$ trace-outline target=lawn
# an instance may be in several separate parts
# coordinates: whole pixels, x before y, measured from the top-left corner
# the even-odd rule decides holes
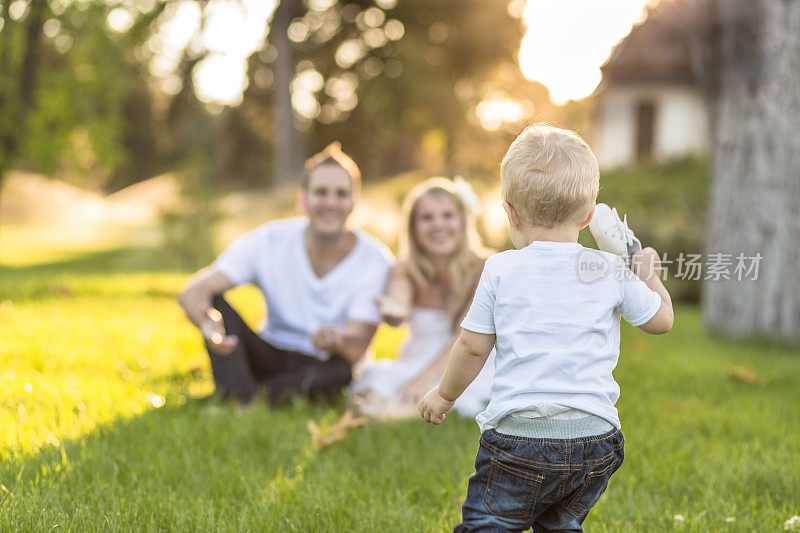
[[[328,425],[342,412],[342,403],[270,409],[263,403],[245,414],[225,405],[198,404],[190,398],[212,391],[209,368],[199,340],[173,299],[188,276],[156,250],[145,248],[97,249],[83,252],[44,253],[28,246],[24,257],[5,254],[0,270],[0,531],[211,531],[446,531],[457,522],[477,444],[476,423],[453,416],[438,428],[416,420],[379,424],[352,432],[345,441],[321,452],[311,446],[305,423],[311,419]],[[678,307],[675,330],[665,337],[650,337],[624,324],[621,361],[615,375],[623,388],[619,406],[627,441],[625,462],[585,524],[589,531],[781,531],[785,520],[800,513],[800,415],[797,384],[800,380],[800,350],[764,341],[728,341],[705,335],[694,307]],[[254,290],[237,290],[232,297],[253,323],[259,319],[259,302]],[[382,328],[376,341],[379,354],[390,355],[402,332]]]

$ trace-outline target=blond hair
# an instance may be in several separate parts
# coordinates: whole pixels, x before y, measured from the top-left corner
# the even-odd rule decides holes
[[[543,124],[534,124],[525,128],[511,145],[501,163],[501,192],[503,200],[512,205],[523,219],[533,225],[551,228],[556,225],[580,218],[579,222],[590,213],[596,200],[599,188],[599,170],[597,160],[587,143],[575,132]]]
[[[307,190],[309,185],[311,172],[318,167],[325,165],[334,165],[339,167],[348,174],[351,180],[351,190],[354,195],[359,192],[361,183],[361,174],[359,169],[355,162],[341,149],[341,145],[338,141],[329,144],[320,152],[307,159],[300,177],[300,183],[302,188]]]
[[[489,253],[481,244],[473,220],[468,211],[464,202],[457,192],[453,182],[447,178],[435,177],[416,185],[405,198],[402,209],[404,223],[401,232],[399,256],[407,273],[418,290],[425,290],[438,281],[433,260],[425,252],[418,241],[415,230],[416,214],[419,202],[424,196],[433,195],[447,198],[455,204],[462,223],[461,243],[448,264],[446,284],[449,290],[446,306],[446,310],[455,324],[471,301],[480,269]]]

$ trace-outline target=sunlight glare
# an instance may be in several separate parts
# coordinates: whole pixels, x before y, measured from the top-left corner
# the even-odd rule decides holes
[[[572,99],[581,99],[591,94],[601,80],[600,68],[616,44],[629,33],[633,25],[644,18],[647,5],[655,0],[528,0],[522,13],[527,30],[521,44],[519,62],[523,73],[528,79],[538,81],[548,88],[554,103],[563,104]],[[194,77],[199,98],[208,103],[235,105],[241,101],[246,82],[246,62],[249,54],[263,47],[269,19],[276,5],[275,0],[243,0],[239,2],[211,0],[206,8],[206,25],[201,34],[202,42],[212,53],[199,64]],[[200,14],[196,3],[179,2],[157,36],[156,56],[151,63],[151,70],[160,77],[166,77],[175,71],[182,49],[191,45],[191,37],[198,30]],[[369,34],[366,43],[360,39],[350,39],[341,43],[335,54],[336,63],[342,68],[349,68],[363,58],[367,48],[385,44],[385,40],[399,40],[404,32],[403,24],[396,20],[389,20],[380,34]],[[491,127],[498,123],[497,113],[504,114],[503,121],[509,121],[506,115],[517,113],[508,103],[488,102],[478,111],[481,122]],[[362,15],[365,27],[375,27],[384,21],[385,14],[379,8],[372,8]],[[295,21],[293,40],[302,40],[309,35],[305,22]],[[311,9],[323,9],[330,4],[330,0],[312,0]],[[308,113],[315,114],[316,108],[307,98],[301,98]],[[521,8],[521,0],[513,0],[508,6],[518,15]],[[393,1],[385,0],[378,5],[393,6]]]
[[[174,73],[184,48],[194,46],[193,40],[200,28],[202,18],[205,14],[205,25],[199,36],[202,43],[210,52],[196,67],[193,76],[198,98],[205,103],[235,105],[242,101],[242,91],[246,88],[247,80],[246,72],[247,58],[252,52],[263,47],[267,36],[268,22],[276,5],[274,0],[243,0],[239,2],[213,0],[207,4],[204,14],[195,2],[185,1],[171,5],[160,30],[151,40],[150,47],[155,54],[151,64],[151,71],[159,77],[166,78]]]
[[[489,131],[494,131],[498,129],[505,123],[514,123],[523,119],[526,115],[526,111],[525,107],[522,103],[509,99],[501,98],[483,100],[476,106],[476,114],[483,128]]]
[[[529,0],[524,11],[524,18],[527,28],[519,55],[519,62],[524,75],[529,79],[540,82],[549,89],[553,102],[560,105],[570,100],[582,99],[592,93],[601,80],[600,68],[609,56],[614,46],[629,33],[633,25],[643,20],[649,0],[609,0],[602,2],[595,0]]]

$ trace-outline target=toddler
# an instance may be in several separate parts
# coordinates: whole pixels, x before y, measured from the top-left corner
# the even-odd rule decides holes
[[[515,249],[494,255],[486,261],[475,295],[439,386],[427,393],[419,404],[420,415],[427,421],[439,425],[455,401],[478,374],[493,347],[497,348],[490,404],[476,419],[481,429],[480,445],[457,532],[480,530],[582,531],[583,521],[606,488],[610,477],[622,464],[624,440],[615,406],[620,390],[612,375],[619,356],[620,316],[649,333],[666,333],[673,325],[672,300],[659,279],[658,253],[652,248],[641,249],[632,232],[607,205],[595,206],[599,185],[598,161],[586,143],[576,133],[541,124],[527,127],[512,144],[501,164],[501,192]],[[591,228],[603,252],[577,244],[578,232],[591,222],[596,210],[599,216]]]

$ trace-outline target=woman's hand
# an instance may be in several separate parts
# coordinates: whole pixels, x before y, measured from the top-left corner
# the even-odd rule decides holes
[[[221,314],[215,308],[209,308],[206,312],[206,319],[201,322],[200,329],[202,335],[212,351],[216,354],[225,356],[230,354],[238,344],[238,337],[235,335],[227,335],[224,326]]]
[[[410,312],[409,308],[390,296],[386,295],[382,296],[374,297],[374,301],[378,306],[381,317],[385,322],[394,327],[398,326],[408,319]]]
[[[419,412],[421,417],[428,422],[438,425],[442,423],[446,417],[445,413],[451,409],[455,402],[446,400],[439,393],[438,386],[428,392],[422,399],[419,404]]]
[[[425,394],[430,390],[433,380],[424,372],[411,380],[401,389],[399,395],[401,401],[405,403],[417,404]]]

